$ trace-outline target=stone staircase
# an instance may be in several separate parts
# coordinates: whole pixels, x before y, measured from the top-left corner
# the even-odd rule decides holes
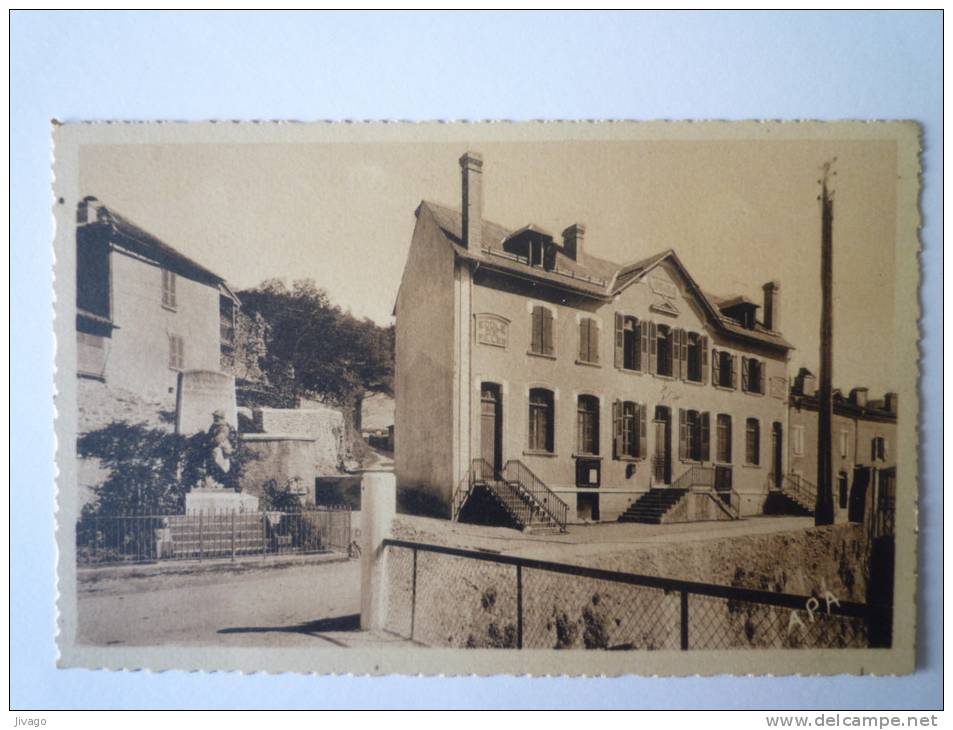
[[[496,470],[483,460],[474,460],[469,473],[460,486],[454,500],[453,517],[461,521],[481,524],[504,525],[525,531],[540,532],[561,532],[565,530],[568,506],[536,477],[524,464],[515,460],[508,462],[502,470]]]
[[[170,553],[159,557],[178,558],[201,558],[222,557],[262,553],[266,538],[262,515],[237,513],[193,514],[166,517],[166,526],[159,531],[160,551]]]
[[[661,524],[663,518],[690,490],[671,487],[662,488],[652,489],[630,505],[626,511],[618,518],[618,522],[632,522],[652,524]]]
[[[764,508],[765,514],[779,515],[812,516],[815,509],[817,490],[815,485],[796,475],[786,475],[781,479],[781,483],[774,488],[770,489]]]

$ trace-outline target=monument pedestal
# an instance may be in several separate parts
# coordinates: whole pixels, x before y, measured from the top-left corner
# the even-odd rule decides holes
[[[226,489],[202,488],[194,488],[186,496],[186,502],[185,506],[186,514],[211,513],[226,513],[233,512],[250,513],[257,512],[259,508],[259,500],[255,495],[241,493]]]

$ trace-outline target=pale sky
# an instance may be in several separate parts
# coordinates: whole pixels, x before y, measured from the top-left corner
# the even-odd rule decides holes
[[[513,229],[532,222],[558,235],[573,221],[587,224],[585,249],[601,257],[625,263],[673,247],[701,287],[718,295],[741,293],[761,304],[761,284],[774,278],[781,282],[782,332],[797,348],[791,359],[791,374],[803,364],[815,371],[818,360],[820,214],[817,199],[821,163],[836,155],[834,354],[834,387],[869,386],[872,398],[898,386],[894,353],[894,253],[896,241],[896,144],[884,141],[675,141],[418,143],[190,145],[86,145],[80,153],[80,188],[226,279],[235,289],[249,288],[268,278],[312,278],[342,307],[387,325],[412,235],[415,209],[422,198],[460,208],[459,156],[470,146],[484,155],[485,217]]]

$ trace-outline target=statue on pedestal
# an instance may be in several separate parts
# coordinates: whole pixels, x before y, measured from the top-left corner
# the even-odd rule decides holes
[[[231,439],[232,430],[226,419],[225,411],[217,410],[212,414],[213,422],[206,435],[208,454],[205,464],[205,476],[200,487],[208,489],[224,489],[226,480],[231,469],[231,457],[233,450]]]

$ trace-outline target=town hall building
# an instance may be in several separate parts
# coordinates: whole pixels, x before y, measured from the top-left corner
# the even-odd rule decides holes
[[[566,227],[560,239],[533,223],[512,230],[483,219],[483,160],[477,153],[462,156],[462,210],[423,201],[416,210],[416,224],[396,303],[395,424],[395,467],[399,488],[425,496],[444,516],[521,526],[621,519],[654,522],[736,518],[762,512],[768,495],[785,473],[789,344],[780,333],[780,285],[765,282],[761,304],[742,296],[718,296],[702,290],[671,248],[621,265],[590,254],[582,222]]]

